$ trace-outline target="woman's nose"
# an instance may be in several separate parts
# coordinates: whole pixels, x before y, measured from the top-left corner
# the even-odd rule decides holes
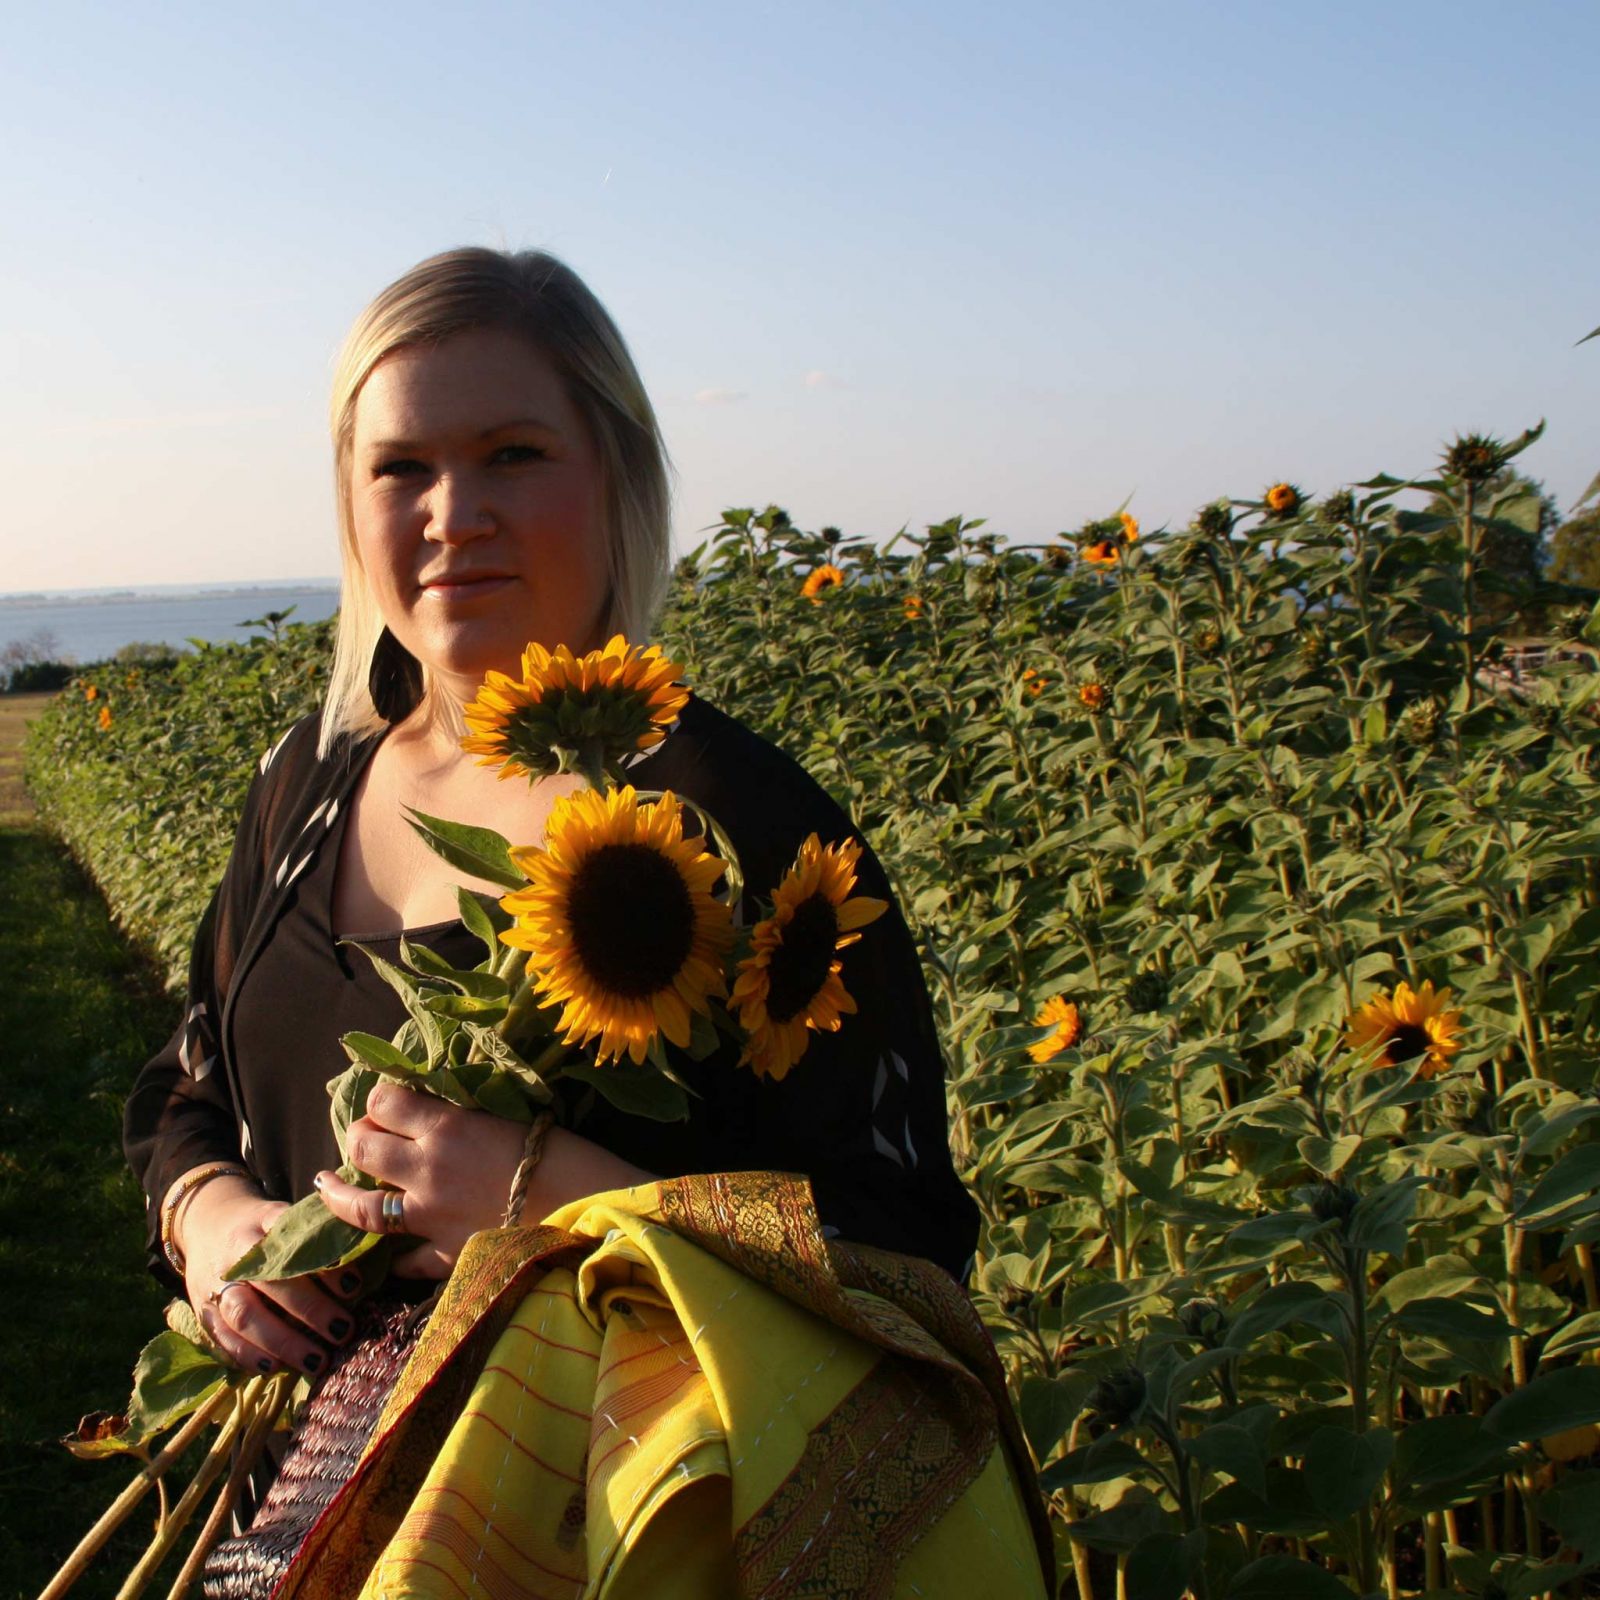
[[[429,516],[425,536],[441,543],[461,543],[484,537],[493,532],[494,518],[488,500],[485,486],[470,473],[455,474],[443,473],[436,479],[429,497]]]

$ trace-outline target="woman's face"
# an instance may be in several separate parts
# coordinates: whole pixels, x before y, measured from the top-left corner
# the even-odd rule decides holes
[[[357,397],[351,465],[352,518],[358,556],[390,632],[452,692],[468,699],[489,667],[514,673],[528,641],[583,650],[599,645],[609,598],[601,468],[587,430],[550,361],[526,339],[505,330],[476,328],[436,344],[398,350],[376,365]]]

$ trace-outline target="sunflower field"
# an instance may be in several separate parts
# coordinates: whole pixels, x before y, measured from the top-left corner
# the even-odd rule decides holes
[[[795,754],[861,822],[917,930],[949,1064],[952,1148],[985,1216],[973,1290],[1003,1357],[1056,1526],[1062,1594],[1088,1600],[1269,1600],[1348,1595],[1577,1596],[1600,1583],[1600,1095],[1600,606],[1569,605],[1536,671],[1505,671],[1484,541],[1539,514],[1526,485],[1489,483],[1532,435],[1457,440],[1435,476],[1375,480],[1313,503],[1292,483],[1204,508],[1186,529],[1144,533],[1125,511],[1043,546],[1016,546],[963,519],[880,542],[801,532],[780,510],[736,510],[678,570],[660,638],[696,687]],[[71,687],[34,730],[29,775],[42,806],[135,930],[178,959],[227,847],[231,817],[258,751],[316,697],[322,630],[292,628],[250,650],[207,650],[160,681]],[[1434,497],[1426,514],[1400,508],[1406,490]]]

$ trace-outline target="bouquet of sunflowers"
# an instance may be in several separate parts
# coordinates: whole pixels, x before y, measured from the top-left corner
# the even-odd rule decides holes
[[[588,786],[556,802],[541,846],[515,846],[490,829],[413,812],[410,824],[452,866],[507,890],[498,900],[459,889],[461,919],[485,947],[481,962],[458,970],[429,948],[402,940],[399,965],[364,951],[403,1002],[407,1019],[389,1041],[357,1030],[341,1038],[350,1064],[328,1084],[339,1150],[380,1078],[527,1125],[557,1113],[556,1081],[575,1078],[628,1112],[668,1121],[687,1117],[689,1090],[673,1067],[669,1046],[702,1060],[726,1038],[740,1045],[738,1065],[780,1079],[803,1057],[814,1029],[837,1030],[856,1005],[842,984],[840,955],[887,906],[854,892],[860,845],[808,837],[753,928],[739,922],[746,884],[735,847],[714,817],[685,797],[631,787],[626,768],[665,738],[688,699],[677,664],[618,635],[597,652],[527,646],[519,679],[492,671],[464,712],[470,732],[461,747],[508,780],[578,772]],[[211,1344],[186,1301],[168,1306],[168,1327],[141,1352],[126,1412],[88,1416],[66,1445],[85,1458],[133,1454],[144,1465],[40,1597],[64,1594],[150,1487],[159,1487],[162,1509],[155,1537],[121,1592],[136,1595],[156,1572],[217,1477],[227,1474],[171,1593],[182,1594],[194,1580],[269,1432],[286,1425],[309,1388],[296,1373],[241,1374]],[[334,1216],[316,1193],[292,1205],[227,1275],[234,1280],[287,1278],[360,1262],[369,1286],[380,1279],[403,1236],[366,1233]],[[212,1422],[221,1425],[209,1451],[175,1505],[168,1507],[165,1473]],[[339,1176],[368,1188],[377,1183],[345,1160]]]
[[[399,967],[365,951],[405,1004],[407,1019],[391,1041],[354,1031],[341,1039],[351,1064],[329,1086],[339,1146],[379,1078],[526,1124],[555,1109],[554,1082],[575,1078],[630,1113],[671,1121],[687,1116],[689,1091],[670,1062],[669,1045],[700,1061],[728,1037],[741,1045],[739,1065],[780,1078],[800,1059],[815,1028],[837,1029],[856,1006],[841,982],[839,954],[886,905],[853,893],[860,845],[806,838],[790,871],[773,890],[768,914],[750,930],[737,925],[745,882],[736,849],[714,816],[672,791],[639,791],[625,781],[629,764],[662,742],[688,698],[677,664],[620,636],[587,655],[529,644],[518,679],[492,670],[465,712],[464,750],[508,780],[577,772],[588,786],[555,803],[542,846],[515,846],[491,830],[411,811],[408,821],[452,865],[508,890],[496,903],[460,889],[461,918],[484,944],[485,958],[470,970],[456,970],[430,949],[403,941]],[[276,1279],[343,1266],[393,1240],[340,1221],[314,1193],[290,1208],[228,1275],[234,1279]],[[364,1187],[375,1181],[347,1163],[339,1176]]]

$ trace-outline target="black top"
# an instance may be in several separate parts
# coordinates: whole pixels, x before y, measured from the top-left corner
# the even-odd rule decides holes
[[[202,1161],[244,1158],[272,1198],[298,1199],[317,1170],[337,1164],[325,1084],[346,1065],[338,1035],[355,1027],[389,1037],[404,1018],[400,1003],[358,951],[336,947],[329,916],[333,878],[350,794],[381,738],[341,742],[325,761],[315,758],[316,718],[307,718],[270,750],[250,791],[227,872],[197,932],[185,1019],[165,1049],[142,1070],[127,1101],[124,1147],[150,1200],[151,1270],[176,1288],[158,1250],[158,1205],[174,1178]],[[921,1255],[963,1276],[976,1241],[977,1211],[953,1170],[948,1151],[943,1066],[915,948],[876,857],[863,849],[856,891],[891,901],[890,909],[842,954],[844,984],[860,1008],[837,1033],[813,1033],[805,1056],[782,1081],[758,1078],[729,1043],[698,1064],[674,1052],[674,1067],[695,1090],[688,1122],[657,1123],[592,1100],[577,1130],[622,1158],[665,1177],[700,1171],[784,1170],[809,1177],[823,1226],[845,1238]],[[811,831],[827,843],[859,836],[843,812],[795,762],[724,713],[692,697],[673,732],[628,774],[639,788],[670,789],[697,802],[722,824],[739,852],[749,892],[741,913],[751,923]],[[458,964],[471,965],[483,949],[458,922],[411,932]]]

